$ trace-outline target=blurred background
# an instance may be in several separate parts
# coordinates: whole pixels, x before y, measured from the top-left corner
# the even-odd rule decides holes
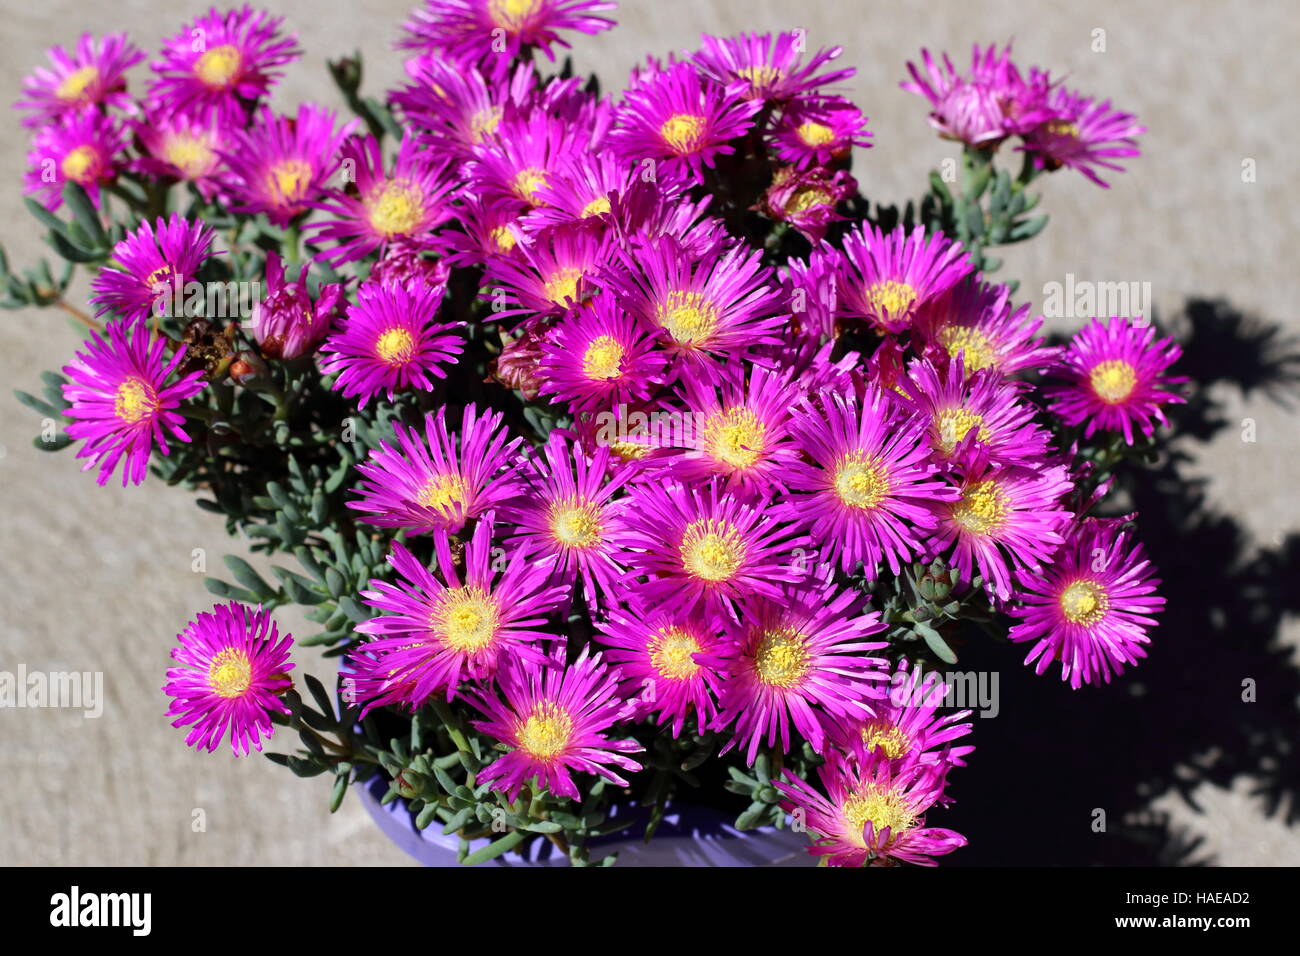
[[[870,118],[874,147],[855,156],[853,171],[869,199],[900,203],[923,193],[928,172],[959,151],[931,133],[926,102],[897,88],[921,47],[948,52],[964,67],[970,46],[1014,39],[1017,62],[1037,65],[1137,116],[1148,128],[1139,158],[1105,190],[1068,171],[1039,180],[1051,223],[1034,242],[1006,249],[998,279],[1021,279],[1019,298],[1041,308],[1044,284],[1075,279],[1150,282],[1158,325],[1177,336],[1187,353],[1179,369],[1201,386],[1176,421],[1180,436],[1135,497],[1141,535],[1162,573],[1169,604],[1148,661],[1112,686],[1071,691],[1054,676],[1034,677],[1008,648],[972,648],[960,666],[1000,672],[1001,714],[975,723],[976,754],[951,780],[956,806],[930,821],[965,833],[971,844],[945,863],[1300,865],[1298,611],[1300,607],[1300,502],[1297,497],[1300,300],[1300,109],[1300,7],[1293,0],[1128,2],[761,0],[626,0],[613,32],[574,39],[574,67],[618,91],[637,60],[696,47],[701,33],[806,29],[810,47],[842,45],[840,64],[859,69],[848,93]],[[98,720],[58,709],[0,710],[0,864],[408,864],[373,826],[353,794],[331,818],[322,779],[302,781],[260,757],[195,754],[166,720],[162,682],[175,632],[213,600],[192,568],[196,548],[219,574],[221,554],[248,552],[180,488],[97,486],[68,452],[48,455],[31,447],[40,419],[11,397],[13,388],[39,392],[39,372],[68,362],[81,336],[56,310],[0,314],[0,475],[1,671],[103,671],[106,703]],[[392,47],[410,0],[373,0],[350,6],[307,0],[264,0],[307,50],[276,89],[272,104],[285,110],[308,98],[342,109],[324,62],[360,50],[367,70],[363,92],[376,96],[402,76]],[[73,45],[79,33],[124,30],[150,53],[207,4],[135,0],[2,2],[0,101],[11,103],[49,45]],[[0,236],[16,270],[49,252],[21,201],[27,139],[14,113],[0,138]],[[296,653],[298,667],[330,681],[331,664],[309,649]],[[1106,833],[1091,828],[1095,808],[1107,811]],[[301,618],[280,614],[282,629],[303,630]],[[1241,701],[1245,680],[1255,681],[1257,700]],[[1070,334],[1079,320],[1059,320],[1053,331]],[[194,832],[195,810],[203,810],[207,830]],[[1242,181],[1245,160],[1253,160],[1254,181]]]

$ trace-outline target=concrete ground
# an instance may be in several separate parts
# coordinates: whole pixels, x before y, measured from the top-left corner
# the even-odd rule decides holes
[[[1022,0],[902,1],[628,0],[614,32],[574,42],[578,70],[596,69],[613,89],[642,55],[692,47],[701,33],[806,28],[812,46],[841,44],[844,62],[860,69],[851,94],[869,116],[876,147],[858,156],[854,169],[871,198],[901,199],[922,191],[926,172],[957,152],[928,130],[924,102],[897,89],[906,63],[923,46],[964,56],[969,45],[1015,38],[1018,58],[1069,76],[1070,83],[1136,112],[1148,127],[1141,158],[1106,191],[1065,172],[1042,184],[1052,224],[1035,242],[1008,252],[1002,274],[1022,279],[1022,295],[1040,304],[1045,283],[1075,278],[1150,282],[1158,315],[1176,316],[1190,297],[1220,298],[1291,335],[1300,331],[1295,305],[1300,299],[1300,206],[1295,199],[1300,141],[1296,99],[1300,12],[1294,0],[1026,3]],[[160,690],[173,635],[194,612],[213,603],[192,566],[194,549],[204,549],[214,569],[225,551],[243,552],[216,516],[197,510],[186,493],[151,481],[141,488],[97,487],[68,452],[47,456],[30,445],[39,421],[9,396],[13,388],[37,391],[39,370],[61,367],[77,346],[79,334],[54,312],[22,311],[0,316],[0,488],[0,573],[6,595],[0,615],[0,669],[103,671],[108,702],[99,720],[60,710],[0,710],[0,864],[406,864],[372,826],[353,797],[331,818],[321,781],[301,781],[262,759],[195,754],[162,717],[167,703]],[[1294,416],[1264,390],[1223,385],[1213,394],[1229,427],[1188,446],[1188,475],[1206,480],[1207,505],[1232,518],[1249,548],[1278,549],[1300,526],[1295,464],[1300,448]],[[1293,788],[1272,809],[1256,795],[1249,773],[1197,783],[1185,799],[1174,786],[1147,795],[1152,811],[1165,813],[1191,838],[1203,838],[1201,857],[1222,865],[1300,864],[1300,835],[1284,822]],[[126,0],[103,4],[3,0],[5,29],[0,32],[0,101],[11,102],[48,45],[73,43],[80,32],[125,29],[148,51],[208,4]],[[313,97],[337,105],[324,60],[359,49],[365,54],[368,92],[375,94],[400,75],[399,60],[389,49],[409,0],[369,0],[363,5],[271,0],[308,51],[276,91],[278,106]],[[0,233],[12,263],[24,267],[42,253],[37,228],[20,203],[27,139],[12,116],[0,143]],[[1161,631],[1153,654],[1176,656],[1195,634]],[[1293,700],[1281,702],[1282,736],[1294,743],[1297,717]],[[329,664],[308,650],[295,655],[300,668],[327,677]],[[966,790],[961,796],[971,811],[1004,795]],[[1010,781],[1023,802],[1035,799],[1033,779]],[[1236,422],[1252,418],[1258,440],[1243,443]],[[1150,713],[1177,735],[1181,714]],[[1188,715],[1214,703],[1186,698]],[[204,833],[191,827],[198,809],[207,817]],[[1254,160],[1254,181],[1242,181],[1245,160]],[[1094,51],[1096,30],[1105,30],[1105,52]],[[1295,578],[1280,577],[1278,590],[1294,589]],[[1291,617],[1282,638],[1295,636]]]

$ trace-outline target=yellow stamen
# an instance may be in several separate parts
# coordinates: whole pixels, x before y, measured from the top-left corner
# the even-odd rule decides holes
[[[939,342],[954,359],[960,352],[963,356],[963,367],[966,374],[996,366],[997,355],[988,337],[979,330],[968,326],[952,325],[941,329],[938,335]]]
[[[997,531],[1005,520],[1009,512],[1006,494],[994,480],[987,480],[970,485],[963,490],[961,499],[953,506],[952,516],[963,528],[977,535],[986,535]]]
[[[696,151],[703,145],[702,136],[706,123],[702,116],[691,114],[679,113],[672,116],[661,125],[660,134],[665,143],[676,153],[683,154]]]
[[[414,357],[414,339],[410,332],[403,328],[396,327],[386,330],[378,339],[375,346],[377,356],[385,362],[391,365],[400,365],[408,362]]]
[[[659,309],[657,317],[658,322],[680,344],[694,346],[704,343],[712,336],[719,322],[718,310],[700,292],[686,291],[673,291],[668,293]]]
[[[581,213],[581,218],[589,218],[597,215],[606,214],[611,211],[611,204],[608,196],[599,196],[589,202],[584,207]]]
[[[934,425],[938,435],[938,444],[944,455],[951,454],[957,444],[964,439],[972,429],[976,429],[977,440],[984,440],[983,417],[963,407],[947,408],[935,416]]]
[[[228,699],[242,696],[248,689],[251,683],[251,661],[244,651],[233,648],[225,648],[218,652],[211,660],[208,673],[208,685],[217,696]]]
[[[883,718],[877,718],[869,721],[861,730],[862,741],[869,751],[882,747],[888,759],[896,759],[907,754],[911,748],[911,741],[907,734],[898,726]]]
[[[753,411],[744,407],[717,410],[706,418],[701,428],[701,438],[704,449],[708,455],[717,461],[737,469],[749,468],[759,460],[765,449],[767,428]]]
[[[891,319],[895,320],[906,313],[914,304],[916,297],[915,289],[907,283],[890,280],[886,280],[868,287],[864,292],[864,298],[869,308],[883,317],[887,314]]]
[[[715,519],[700,519],[688,525],[684,532],[679,551],[684,568],[693,576],[708,582],[726,581],[735,576],[745,560],[747,550],[743,537],[737,529],[726,521]]]
[[[761,638],[755,653],[755,666],[759,680],[770,686],[788,688],[800,686],[811,666],[811,656],[808,650],[806,636],[790,628],[782,628],[765,632]]]
[[[508,252],[516,246],[517,240],[515,236],[507,225],[501,225],[493,228],[490,232],[490,237],[496,245],[500,252]]]
[[[480,588],[467,585],[447,590],[440,604],[430,615],[429,628],[441,639],[443,644],[457,651],[471,653],[488,647],[496,636],[499,618],[497,602]]]
[[[194,66],[195,73],[203,83],[214,89],[227,89],[241,70],[241,56],[239,51],[234,45],[224,44],[207,51],[199,57]]]
[[[65,178],[84,186],[94,181],[97,177],[100,164],[99,155],[94,147],[87,145],[81,145],[68,152],[64,157],[60,165],[61,170]]]
[[[80,68],[67,75],[58,86],[55,92],[57,97],[65,102],[76,102],[83,99],[88,88],[99,79],[100,73],[97,67],[92,65],[88,65]]]
[[[547,184],[547,177],[544,170],[537,168],[528,168],[521,171],[516,175],[513,186],[515,194],[524,202],[535,205],[539,204],[536,198],[536,191]]]
[[[1095,365],[1089,375],[1090,384],[1097,397],[1107,404],[1116,404],[1124,401],[1131,395],[1137,384],[1137,376],[1135,368],[1125,360],[1106,360]]]
[[[836,138],[835,132],[830,126],[812,121],[806,121],[796,128],[796,132],[799,137],[806,145],[815,147],[828,145],[834,142]]]
[[[888,472],[882,463],[859,452],[853,452],[843,457],[835,469],[834,486],[838,498],[844,505],[862,509],[875,508],[889,492],[890,486]]]
[[[817,187],[805,187],[797,190],[793,193],[784,205],[784,213],[789,214],[797,214],[814,208],[832,203],[832,197],[829,192]]]
[[[573,268],[561,268],[551,275],[544,284],[546,298],[557,305],[563,306],[570,302],[578,302],[578,284],[584,275],[581,269]]]
[[[884,789],[874,783],[867,783],[846,799],[842,807],[842,811],[851,828],[851,837],[859,846],[865,846],[862,830],[869,820],[877,837],[885,828],[889,829],[891,843],[915,824],[916,815],[910,808],[906,796],[901,790],[894,788]]]
[[[489,0],[488,7],[489,15],[493,22],[513,33],[517,33],[526,26],[530,17],[537,11],[540,0]]]
[[[268,191],[278,197],[281,203],[295,203],[305,198],[312,179],[312,169],[308,163],[299,159],[289,159],[272,166],[267,175]]]
[[[412,184],[405,181],[394,181],[386,183],[366,201],[370,225],[383,236],[407,235],[413,232],[422,222],[425,212],[422,193]]]
[[[533,757],[544,760],[553,759],[567,748],[573,732],[573,720],[559,704],[548,701],[539,702],[517,731],[520,748]]]
[[[748,80],[752,86],[756,89],[769,85],[782,78],[784,74],[780,69],[771,65],[761,64],[741,68],[735,72],[738,77]]]
[[[552,535],[558,542],[567,547],[588,548],[600,541],[603,530],[598,509],[594,504],[575,497],[553,503],[549,509],[549,522]]]
[[[1078,139],[1080,135],[1080,129],[1075,123],[1063,120],[1054,120],[1048,122],[1046,126],[1047,132],[1053,135]]]
[[[694,660],[693,655],[701,651],[700,643],[691,635],[678,627],[668,627],[653,635],[647,645],[650,655],[651,665],[659,676],[673,680],[688,680],[698,672],[700,665]]]
[[[168,137],[163,149],[163,158],[170,164],[180,170],[185,178],[194,178],[208,171],[216,159],[216,153],[205,140],[184,132],[175,132]]]
[[[460,475],[453,473],[432,476],[416,496],[416,501],[420,506],[446,512],[464,503],[468,497],[468,486]]]
[[[114,402],[114,413],[125,424],[136,424],[153,413],[157,406],[156,396],[152,388],[140,378],[132,377],[124,380],[117,386]]]
[[[490,106],[473,115],[470,120],[470,129],[472,141],[477,144],[489,136],[495,133],[499,126],[503,115],[503,106]]]
[[[582,369],[584,376],[590,379],[599,381],[617,378],[622,374],[622,363],[625,353],[623,345],[614,337],[607,335],[602,335],[591,340],[583,356]]]
[[[1090,627],[1096,624],[1105,617],[1109,607],[1108,593],[1102,585],[1095,581],[1087,579],[1078,579],[1065,588],[1059,598],[1060,609],[1068,621]]]

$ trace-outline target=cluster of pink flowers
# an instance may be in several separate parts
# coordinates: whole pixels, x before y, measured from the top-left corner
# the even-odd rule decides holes
[[[864,114],[834,89],[850,77],[833,48],[804,56],[802,32],[705,39],[698,52],[638,66],[621,97],[599,97],[581,80],[543,74],[564,29],[595,33],[612,25],[596,0],[431,0],[406,24],[407,80],[388,99],[406,134],[388,163],[383,142],[313,104],[279,117],[263,103],[276,72],[299,53],[274,19],[247,9],[203,16],[166,43],[142,100],[125,94],[124,71],[144,57],[122,37],[84,41],[29,80],[23,104],[38,126],[33,167],[46,159],[95,198],[124,168],[162,183],[188,182],[211,205],[301,234],[315,263],[293,276],[273,252],[264,264],[269,293],[246,330],[268,362],[315,356],[320,375],[359,409],[390,404],[406,393],[434,393],[442,407],[404,422],[357,470],[349,508],[377,532],[431,538],[431,566],[394,540],[389,580],[374,580],[358,597],[376,616],[357,626],[349,677],[365,710],[461,701],[504,752],[479,776],[513,800],[526,785],[576,798],[590,774],[624,787],[642,764],[630,728],[648,721],[666,734],[715,733],[747,762],[808,747],[822,758],[821,790],[791,775],[777,784],[830,863],[926,862],[965,843],[955,832],[925,826],[925,811],[948,802],[947,774],[972,748],[953,744],[971,728],[940,712],[944,686],[896,659],[866,585],[940,558],[957,571],[956,590],[982,589],[1041,671],[1055,661],[1072,687],[1106,680],[1142,657],[1158,609],[1153,570],[1121,521],[1090,518],[1069,435],[1150,436],[1177,394],[1167,370],[1179,348],[1122,316],[1093,321],[1064,349],[1046,345],[1030,307],[978,272],[962,245],[940,233],[847,220],[852,148],[870,146]],[[155,284],[195,276],[214,251],[204,222],[175,216],[138,223],[94,282],[94,300],[110,325],[67,370],[74,432],[104,481],[125,455],[124,481],[141,481],[151,449],[185,436],[176,407],[205,386],[202,373],[181,374],[146,327]],[[928,56],[907,87],[930,98],[939,131],[981,149],[1017,135],[1043,168],[1117,169],[1141,127],[988,48],[964,75]],[[283,672],[283,647],[260,611],[235,606],[192,623],[168,688],[195,742],[212,745],[229,726],[237,751],[257,746]],[[807,239],[806,254],[775,261],[738,230],[723,195],[757,156],[768,179],[741,214],[788,225]],[[494,401],[464,404],[439,384],[484,340],[477,324],[500,338]],[[527,443],[498,408],[510,396],[561,418],[540,444]],[[483,306],[475,315],[450,310],[448,287],[463,274],[477,275]],[[355,290],[333,281],[309,295],[308,270],[362,265]],[[566,636],[573,614],[591,621],[589,644]],[[57,209],[60,192],[38,178],[32,188]]]

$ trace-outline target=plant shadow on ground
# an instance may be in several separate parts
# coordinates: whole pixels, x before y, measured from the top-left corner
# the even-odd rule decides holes
[[[971,844],[943,861],[947,865],[1213,865],[1217,861],[1202,839],[1149,807],[1153,799],[1171,791],[1200,813],[1193,793],[1203,782],[1226,788],[1243,776],[1269,815],[1293,827],[1300,822],[1300,766],[1295,753],[1300,725],[1300,669],[1280,633],[1284,617],[1300,610],[1300,534],[1255,544],[1235,519],[1207,501],[1205,479],[1192,477],[1205,441],[1243,424],[1225,418],[1220,396],[1225,385],[1248,397],[1257,392],[1289,408],[1300,389],[1300,348],[1275,325],[1242,314],[1224,302],[1193,299],[1169,327],[1185,351],[1174,372],[1190,376],[1189,404],[1172,409],[1170,439],[1155,466],[1120,476],[1121,497],[1138,513],[1137,534],[1157,568],[1167,605],[1145,661],[1105,686],[1070,691],[1055,666],[1040,678],[1022,664],[1027,646],[973,641],[957,667],[999,672],[1001,711],[995,719],[974,719],[976,752],[950,779],[956,804],[926,821],[963,832]],[[1243,681],[1254,681],[1256,702],[1243,702]],[[1093,830],[1097,808],[1105,811],[1105,833]]]

